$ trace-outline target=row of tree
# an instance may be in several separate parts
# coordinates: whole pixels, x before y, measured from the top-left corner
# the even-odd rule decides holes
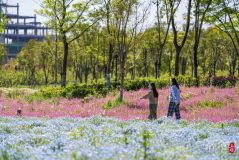
[[[61,76],[61,86],[66,87],[67,70],[75,74],[75,81],[79,80],[80,82],[87,81],[90,74],[92,80],[96,80],[102,77],[106,78],[107,89],[109,90],[110,82],[113,76],[116,80],[120,79],[120,100],[123,101],[123,93],[124,77],[129,76],[133,79],[137,76],[153,76],[158,79],[162,73],[168,73],[171,75],[178,76],[181,69],[181,74],[192,74],[198,81],[198,74],[201,73],[204,75],[215,76],[218,70],[228,70],[231,76],[235,74],[238,57],[239,45],[238,31],[239,23],[239,17],[238,13],[239,2],[235,0],[154,0],[150,1],[128,0],[90,0],[86,1],[64,0],[43,0],[41,4],[43,8],[37,12],[48,18],[47,25],[54,30],[55,36],[47,39],[43,42],[30,41],[21,52],[16,60],[18,68],[23,70],[33,76],[37,69],[42,69],[47,84],[50,74],[56,81],[59,73]],[[185,4],[187,6],[183,15],[182,24],[177,22]],[[148,25],[150,21],[156,22],[153,25]],[[151,13],[155,10],[155,14]]]

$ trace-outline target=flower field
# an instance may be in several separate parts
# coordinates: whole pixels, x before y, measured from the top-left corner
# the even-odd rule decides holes
[[[32,117],[44,117],[48,118],[67,117],[80,117],[103,116],[119,118],[123,120],[138,119],[144,120],[147,119],[148,113],[148,100],[140,100],[140,98],[148,92],[147,88],[142,90],[129,92],[125,92],[124,96],[126,103],[121,104],[120,106],[109,109],[103,107],[117,97],[118,92],[112,94],[104,98],[89,97],[82,99],[70,99],[58,98],[45,100],[31,101],[32,102],[26,101],[28,94],[24,93],[24,95],[14,97],[3,92],[0,98],[0,116],[16,116],[17,109],[21,109],[23,116]],[[199,88],[181,88],[181,103],[180,107],[182,118],[191,121],[201,119],[206,119],[212,122],[230,121],[231,120],[239,119],[239,95],[236,91],[236,88],[226,88],[222,89],[216,88],[201,87]],[[159,96],[158,117],[165,116],[167,113],[169,88],[158,90]],[[27,93],[34,91],[26,91]]]
[[[0,159],[55,159],[59,160],[74,159],[80,159],[84,160],[88,159],[97,160],[105,159],[109,160],[116,159],[153,159],[157,160],[164,159],[175,159],[179,160],[183,159],[208,160],[218,160],[222,159],[235,160],[239,158],[239,148],[236,144],[236,152],[232,154],[228,152],[228,147],[231,142],[239,144],[239,133],[238,122],[224,123],[214,123],[202,120],[190,123],[184,120],[179,124],[163,116],[154,122],[137,120],[123,121],[113,118],[100,117],[84,118],[58,118],[54,119],[38,118],[12,118],[0,117]]]
[[[168,105],[168,98],[169,88],[158,90],[159,94],[158,121],[146,121],[148,114],[148,101],[139,99],[149,91],[146,88],[138,91],[125,92],[125,102],[115,107],[111,107],[117,97],[117,93],[112,92],[108,97],[87,97],[83,99],[71,99],[57,98],[44,100],[28,101],[27,97],[36,91],[27,89],[18,94],[7,89],[2,90],[0,96],[0,160],[25,159],[87,160],[87,159],[98,160],[130,159],[181,160],[189,159],[192,160],[219,160],[223,159],[234,160],[239,159],[239,96],[236,88],[230,88],[224,89],[203,87],[197,88],[181,88],[181,98],[182,102],[180,108],[183,120],[178,124],[174,121],[165,117]],[[232,154],[227,150],[231,142],[236,143],[236,152]],[[22,109],[22,117],[16,117],[16,110]]]

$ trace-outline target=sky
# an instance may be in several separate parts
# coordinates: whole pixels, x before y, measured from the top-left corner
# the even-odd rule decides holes
[[[36,14],[35,11],[35,10],[40,9],[40,4],[42,0],[2,0],[10,4],[15,4],[19,3],[20,9],[20,14],[22,15],[26,15],[30,16]],[[180,4],[179,10],[180,14],[178,15],[182,15],[183,11],[185,11],[186,2],[185,0],[181,1],[183,2],[181,6]],[[149,25],[151,25],[156,22],[156,20],[155,15],[151,14],[150,16],[149,19],[152,21],[148,21]],[[45,18],[41,16],[37,15],[37,21],[42,22],[46,21],[46,18]],[[177,17],[176,19],[176,23],[182,23],[182,17]],[[151,11],[152,14],[152,12],[154,13],[156,12],[156,8],[152,8]],[[10,12],[13,12],[11,9]]]
[[[40,9],[40,4],[41,0],[4,0],[7,1],[8,4],[15,4],[19,3],[20,9],[20,14],[22,15],[26,15],[30,16],[36,14],[35,11],[35,10]],[[43,19],[45,18],[38,15],[37,16],[37,20],[41,22],[44,22],[45,19]],[[12,11],[13,10],[9,11],[12,12]]]

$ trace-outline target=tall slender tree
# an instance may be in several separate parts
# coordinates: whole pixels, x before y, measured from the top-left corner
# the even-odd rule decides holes
[[[114,47],[114,38],[112,26],[112,18],[111,13],[112,15],[112,9],[111,0],[104,0],[104,3],[106,11],[106,25],[108,36],[108,58],[106,72],[106,82],[107,92],[108,94],[110,90],[110,86],[111,74],[110,76],[111,70],[111,65],[113,57]]]
[[[206,14],[209,10],[209,8],[212,2],[212,0],[208,0],[204,1],[200,0],[194,0],[194,9],[195,7],[194,14],[195,21],[194,28],[195,26],[194,33],[194,38],[193,55],[193,63],[194,77],[196,80],[196,86],[199,86],[198,71],[198,51],[201,35],[203,25],[206,15]]]
[[[156,79],[160,77],[160,71],[162,62],[161,61],[164,47],[167,41],[169,31],[173,13],[170,12],[170,8],[168,2],[170,1],[166,0],[156,0],[155,2],[157,10],[157,22],[158,40],[158,51],[156,63],[156,72],[155,77]],[[166,22],[163,22],[162,19],[163,19],[166,18]],[[164,26],[165,24],[166,28]],[[164,34],[162,33],[165,32]]]
[[[179,66],[180,54],[182,49],[186,42],[190,26],[191,15],[192,1],[193,0],[188,0],[188,7],[187,11],[186,24],[184,33],[181,43],[178,42],[179,33],[176,27],[175,18],[175,13],[177,10],[181,2],[181,0],[177,1],[169,0],[171,15],[172,13],[172,27],[174,38],[174,46],[176,51],[175,60],[175,76],[178,76],[179,74]]]
[[[53,26],[56,25],[64,47],[63,48],[64,53],[63,58],[62,75],[61,86],[63,87],[67,86],[66,85],[67,61],[68,57],[69,44],[80,37],[90,28],[97,22],[102,18],[97,18],[88,24],[89,20],[88,21],[85,19],[89,19],[90,12],[89,9],[89,5],[93,5],[94,0],[92,0],[77,2],[74,0],[43,0],[41,4],[41,8],[43,8],[38,11],[38,13],[44,16],[49,18],[49,26]],[[70,34],[73,32],[74,30],[74,34]]]
[[[117,0],[115,1],[114,2],[115,12],[114,12],[117,23],[117,37],[118,49],[120,61],[120,95],[119,99],[122,103],[123,99],[124,86],[125,70],[125,64],[127,56],[129,50],[128,39],[127,41],[128,35],[128,28],[130,17],[132,13],[132,10],[133,6],[138,2],[135,0],[127,0],[125,1]]]

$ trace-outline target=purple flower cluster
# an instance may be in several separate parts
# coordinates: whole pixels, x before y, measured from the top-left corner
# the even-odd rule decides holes
[[[0,116],[15,116],[18,109],[22,109],[22,115],[29,117],[47,117],[51,118],[62,117],[91,117],[97,115],[115,117],[125,120],[136,119],[146,120],[149,112],[147,100],[139,99],[149,91],[146,89],[142,89],[138,91],[125,92],[124,96],[126,103],[112,109],[103,109],[103,106],[110,100],[115,99],[116,96],[112,94],[104,98],[91,97],[87,99],[66,99],[62,98],[45,100],[46,101],[36,101],[29,104],[25,99],[13,99],[7,98],[2,95],[0,98]],[[208,88],[210,87],[191,88],[181,87],[181,102],[180,107],[182,118],[191,121],[199,119],[206,119],[213,122],[227,121],[239,118],[239,95],[236,93],[235,88]],[[158,117],[167,115],[169,88],[165,88],[157,91],[159,92],[159,99],[157,113]],[[199,105],[202,101],[206,104],[213,104],[208,106],[203,107]],[[223,106],[218,106],[212,102],[219,102]]]

